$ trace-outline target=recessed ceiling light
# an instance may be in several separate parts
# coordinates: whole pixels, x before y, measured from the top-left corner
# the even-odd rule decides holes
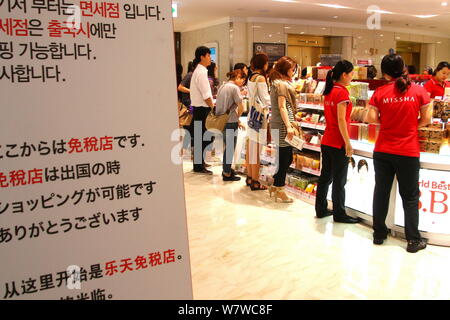
[[[338,19],[338,16],[335,16],[332,18],[337,19]]]
[[[380,37],[383,37],[385,35],[381,34],[380,33]]]
[[[441,5],[444,6],[448,6],[448,2],[442,2]]]
[[[305,34],[305,32],[301,32],[300,34]]]
[[[442,44],[442,42],[440,41],[438,41],[437,44]]]
[[[286,26],[283,28],[287,29],[291,29],[293,27]]]
[[[336,4],[317,4],[320,6],[332,8],[341,9],[348,9],[349,7],[344,6]]]
[[[414,15],[415,17],[424,19],[429,18],[435,17],[439,15]]]

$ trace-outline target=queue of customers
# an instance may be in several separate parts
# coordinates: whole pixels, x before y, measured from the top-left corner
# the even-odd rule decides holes
[[[192,69],[180,84],[179,90],[189,94],[190,101],[181,101],[193,111],[193,124],[188,128],[194,149],[193,171],[200,174],[212,174],[205,163],[204,152],[208,143],[202,139],[206,131],[205,122],[210,111],[214,108],[216,114],[230,113],[223,133],[224,149],[222,177],[224,181],[240,181],[232,167],[238,129],[245,130],[239,119],[244,110],[242,94],[245,83],[248,90],[249,106],[247,125],[246,154],[247,184],[253,191],[268,190],[271,198],[286,203],[294,202],[287,195],[284,189],[288,169],[292,162],[293,148],[285,139],[302,134],[294,120],[297,105],[296,94],[292,79],[297,70],[297,63],[289,57],[281,57],[270,71],[268,55],[260,53],[253,56],[249,70],[245,64],[238,65],[227,75],[229,80],[218,89],[216,98],[208,77],[208,68],[211,63],[210,50],[200,46],[196,51]],[[365,122],[380,124],[380,133],[375,146],[374,155],[375,178],[376,182],[373,198],[373,243],[380,246],[387,237],[388,231],[385,222],[389,206],[389,199],[394,177],[398,179],[405,217],[407,251],[413,253],[425,248],[427,243],[419,234],[419,185],[420,155],[418,129],[429,124],[431,120],[429,109],[430,95],[424,88],[411,82],[403,59],[399,55],[391,54],[384,57],[381,66],[382,75],[390,82],[376,90],[366,110]],[[322,167],[317,190],[315,209],[317,219],[333,215],[334,221],[340,223],[356,223],[361,220],[347,215],[345,211],[345,189],[349,159],[354,155],[349,136],[350,115],[353,107],[347,88],[353,77],[353,66],[351,62],[343,60],[328,72],[325,90],[325,117],[327,125],[322,141]],[[268,131],[277,145],[277,169],[272,186],[268,188],[259,182],[261,147],[268,142]],[[441,74],[450,71],[447,63],[441,63],[435,76],[437,82]],[[327,194],[331,183],[333,210],[328,210]],[[272,111],[269,130],[269,107]],[[406,96],[410,99],[399,99]]]

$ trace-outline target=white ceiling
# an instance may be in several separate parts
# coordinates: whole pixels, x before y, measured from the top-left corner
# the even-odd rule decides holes
[[[392,14],[381,14],[382,28],[401,28],[442,34],[450,37],[450,0],[447,7],[441,5],[448,0],[299,0],[294,3],[269,0],[172,0],[178,4],[178,18],[174,19],[175,31],[183,31],[191,29],[198,25],[205,24],[228,17],[253,18],[268,18],[304,20],[317,20],[338,23],[347,23],[365,25],[368,18],[367,8],[375,4],[382,10],[392,12]],[[320,6],[319,4],[336,4],[349,8],[332,8]],[[426,18],[418,18],[413,15],[437,15],[436,17]]]

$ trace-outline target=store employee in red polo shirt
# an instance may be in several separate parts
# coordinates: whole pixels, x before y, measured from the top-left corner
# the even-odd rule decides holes
[[[433,99],[436,97],[444,97],[445,93],[445,88],[450,88],[450,82],[446,80],[450,77],[450,64],[447,62],[440,62],[436,69],[433,73],[432,79],[427,82],[424,87],[430,93],[430,97]]]
[[[352,104],[346,87],[350,84],[353,77],[353,64],[344,60],[338,62],[334,68],[328,72],[325,91],[325,108],[326,128],[321,147],[322,155],[322,169],[318,184],[315,207],[317,218],[322,218],[333,214],[334,222],[349,223],[356,223],[360,220],[348,216],[345,211],[345,187],[347,180],[347,175],[349,159],[353,152],[349,137],[348,130],[352,108]],[[332,197],[333,207],[333,212],[327,210],[327,196],[330,183],[333,183]]]
[[[389,202],[394,176],[397,176],[399,190],[403,203],[405,219],[405,232],[408,243],[406,251],[414,253],[426,247],[426,242],[422,239],[418,229],[419,223],[419,214],[418,207],[420,194],[419,187],[420,154],[418,128],[425,126],[431,122],[429,110],[430,97],[424,88],[411,82],[407,73],[403,59],[398,55],[392,54],[384,57],[381,66],[384,77],[390,82],[376,90],[370,102],[370,109],[365,122],[380,123],[380,129],[379,136],[376,142],[373,156],[376,181],[373,202],[373,214],[374,244],[381,245],[387,237],[388,229],[385,222],[389,206]]]

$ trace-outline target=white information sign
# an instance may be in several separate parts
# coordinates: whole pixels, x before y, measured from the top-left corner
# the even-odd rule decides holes
[[[171,155],[176,142],[171,141],[172,131],[178,127],[174,47],[171,2],[167,0],[127,0],[116,2],[68,0],[60,1],[0,1],[0,90],[1,94],[0,147],[0,299],[192,299],[192,291],[182,167],[173,163]]]

